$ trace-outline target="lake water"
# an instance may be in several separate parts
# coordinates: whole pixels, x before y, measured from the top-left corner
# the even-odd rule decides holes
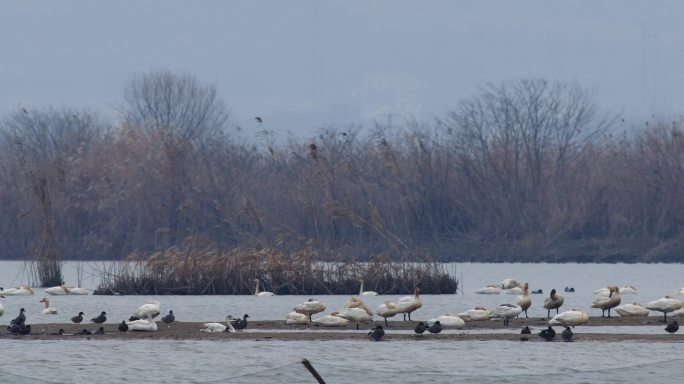
[[[290,342],[274,341],[74,340],[62,341],[2,340],[4,361],[0,368],[0,383],[113,383],[136,382],[142,383],[273,382],[314,382],[299,361],[306,357],[329,383],[350,383],[359,381],[497,383],[536,381],[561,383],[658,382],[676,382],[683,373],[684,339],[677,333],[671,343],[618,342],[610,343],[520,343],[496,341],[427,341],[415,342],[397,341],[377,343],[344,341]],[[600,310],[590,309],[594,289],[610,285],[634,285],[639,293],[635,295],[623,295],[623,302],[647,302],[668,294],[675,295],[678,288],[684,287],[684,266],[677,264],[504,264],[458,263],[457,270],[463,278],[464,295],[424,295],[422,308],[413,313],[413,320],[424,320],[452,311],[459,312],[477,305],[490,307],[513,300],[517,295],[478,295],[473,292],[484,285],[501,282],[505,277],[529,282],[531,290],[542,289],[545,295],[532,295],[531,317],[546,316],[541,304],[551,288],[556,288],[566,299],[563,310],[578,306],[588,309],[591,316],[600,315]],[[59,315],[40,315],[42,289],[36,289],[36,296],[0,298],[6,312],[0,323],[7,324],[23,306],[27,311],[28,323],[65,322],[80,310],[94,316],[104,309],[109,315],[108,323],[127,318],[144,300],[154,298],[162,301],[162,310],[173,309],[179,321],[222,321],[227,314],[250,313],[250,319],[283,319],[293,306],[306,300],[309,296],[280,296],[259,298],[251,296],[50,296],[50,304],[58,309]],[[0,285],[7,287],[29,282],[22,262],[0,262]],[[580,332],[658,333],[659,327],[587,327]],[[102,263],[85,264],[81,286],[92,289],[97,286]],[[349,296],[316,296],[327,304],[328,312],[341,308]],[[75,285],[77,272],[74,263],[67,263],[63,271],[68,285]],[[387,299],[395,301],[399,296],[381,296],[363,298],[373,309]],[[562,292],[566,286],[575,288],[575,293]]]

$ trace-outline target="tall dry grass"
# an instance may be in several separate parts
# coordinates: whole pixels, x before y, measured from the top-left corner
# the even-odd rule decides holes
[[[116,272],[109,272],[95,294],[131,294],[178,295],[255,294],[255,278],[261,281],[261,289],[271,291],[279,295],[340,294],[354,294],[359,292],[360,281],[364,280],[365,290],[374,290],[384,294],[402,294],[412,292],[415,285],[420,283],[424,293],[439,294],[451,294],[456,292],[459,283],[439,262],[391,262],[381,257],[374,258],[373,261],[360,263],[355,261],[319,262],[318,254],[312,249],[306,249],[294,254],[287,255],[272,249],[225,249],[189,247],[183,248],[176,247],[148,255],[132,254],[122,263]]]

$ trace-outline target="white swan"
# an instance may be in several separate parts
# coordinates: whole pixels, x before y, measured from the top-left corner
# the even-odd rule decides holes
[[[397,304],[399,308],[399,313],[404,313],[404,321],[406,320],[406,316],[408,313],[408,320],[411,321],[411,313],[416,310],[422,307],[422,299],[420,298],[421,286],[416,286],[414,290],[414,296],[407,296],[400,298]]]
[[[388,301],[390,300],[385,300],[384,303],[379,306],[376,310],[377,315],[383,317],[385,321],[386,325],[388,325],[387,318],[393,317],[399,313],[401,313],[399,306],[395,303]]]
[[[649,310],[637,303],[632,304],[626,304],[619,306],[613,309],[622,317],[649,316]]]
[[[25,285],[21,285],[19,286],[14,288],[10,288],[3,290],[0,291],[0,295],[9,296],[26,296],[33,295],[34,293],[31,287]]]
[[[322,312],[326,309],[326,305],[322,301],[316,300],[310,297],[307,301],[294,307],[293,310],[298,313],[304,314],[308,316],[311,321],[311,315]]]
[[[522,308],[515,304],[503,304],[493,309],[488,317],[492,319],[498,318],[502,318],[504,321],[504,326],[508,325],[510,319],[515,317],[522,313]]]
[[[677,294],[680,295],[684,295],[684,286],[683,288],[679,288],[677,291]]]
[[[289,325],[308,325],[309,321],[309,317],[305,314],[292,311],[287,315],[286,320],[286,324]]]
[[[372,310],[360,299],[355,297],[351,297],[349,301],[345,304],[345,308],[360,308],[364,310],[368,313],[368,315],[372,317],[374,314]]]
[[[488,320],[491,313],[491,311],[486,309],[487,308],[477,306],[464,312],[456,314],[461,318],[466,321],[475,321]]]
[[[545,300],[543,306],[547,311],[547,317],[551,318],[550,317],[550,309],[556,309],[558,315],[559,309],[564,302],[564,297],[557,293],[553,288],[550,294]]]
[[[72,288],[68,288],[70,296],[71,295],[87,295],[90,293],[88,289],[79,287],[70,287]]]
[[[254,279],[254,280],[256,284],[255,292],[255,296],[262,297],[272,296],[276,295],[272,292],[266,291],[261,291],[260,293],[259,287],[259,283],[260,285],[259,279]]]
[[[49,307],[49,299],[48,301],[47,297],[44,297],[39,301],[43,303],[44,303],[44,309],[40,312],[43,314],[56,314],[58,313],[55,307]]]
[[[637,294],[637,291],[635,287],[627,285],[625,285],[625,286],[619,289],[619,293],[622,294]]]
[[[364,296],[378,296],[378,293],[374,291],[364,291],[364,284],[363,280],[360,280],[360,290],[359,295]]]
[[[500,283],[496,285],[500,287],[500,288],[507,289],[511,289],[515,287],[520,287],[521,285],[517,280],[508,278],[510,279],[505,279]]]
[[[345,327],[349,324],[349,320],[338,316],[338,312],[333,312],[329,315],[327,315],[317,319],[313,320],[313,323],[323,326],[334,327]]]
[[[510,294],[522,294],[523,292],[523,288],[521,287],[514,287],[505,291],[507,292],[505,293]]]
[[[146,319],[142,319],[131,321],[125,322],[128,326],[128,332],[135,331],[154,332],[158,331],[158,327],[155,321],[154,323],[150,312]]]
[[[62,285],[58,286],[52,287],[45,289],[45,293],[52,295],[69,295],[69,290],[63,282]]]
[[[477,294],[500,294],[501,288],[495,285],[489,285],[487,286],[482,288],[474,292]]]
[[[231,332],[235,333],[236,331],[230,321],[231,316],[230,315],[226,317],[226,325],[217,322],[207,323],[202,324],[205,328],[200,330],[203,332],[215,333],[226,332]]]
[[[455,315],[449,314],[444,315],[436,317],[438,318],[431,319],[427,322],[432,323],[436,323],[434,322],[439,321],[441,325],[445,327],[462,328],[465,326],[465,321],[460,317]]]
[[[364,309],[360,308],[347,308],[342,311],[338,312],[337,316],[348,320],[356,323],[356,329],[359,330],[359,323],[364,322],[368,322],[372,320],[372,317]]]
[[[531,304],[531,299],[529,295],[529,287],[528,282],[524,283],[522,295],[517,297],[514,301],[513,303],[521,307],[522,309],[525,313],[525,317],[528,318],[527,310],[530,308]]]
[[[131,317],[142,319],[150,317],[153,318],[157,316],[161,313],[160,302],[156,300],[148,300],[145,304],[141,305],[133,314]]]
[[[682,301],[679,300],[668,295],[663,298],[650,302],[645,305],[645,308],[655,311],[663,312],[665,322],[667,322],[667,312],[673,312],[682,307]]]
[[[581,309],[576,308],[569,311],[565,311],[553,317],[548,323],[551,326],[555,325],[568,326],[574,326],[586,323],[589,319],[588,315],[585,311]]]
[[[602,309],[602,317],[605,317],[605,310],[608,310],[608,318],[610,318],[610,310],[615,307],[619,305],[621,301],[621,297],[617,286],[608,286],[609,292],[608,296],[601,294],[597,295],[594,299],[592,304],[592,308],[597,308]]]

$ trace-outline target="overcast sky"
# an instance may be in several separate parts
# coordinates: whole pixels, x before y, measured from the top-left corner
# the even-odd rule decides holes
[[[176,1],[163,0],[143,1],[49,1],[7,0],[0,2],[0,115],[20,107],[70,106],[87,107],[113,117],[124,86],[133,74],[160,68],[193,73],[203,82],[215,82],[233,117],[232,121],[247,131],[257,129],[254,116],[261,116],[267,129],[306,136],[323,125],[371,124],[392,115],[394,122],[409,117],[425,120],[443,116],[461,100],[475,95],[484,83],[529,78],[576,81],[591,91],[598,105],[608,112],[622,112],[627,118],[642,119],[654,114],[668,118],[678,118],[684,109],[684,1],[530,1],[378,0],[338,1],[304,0]]]

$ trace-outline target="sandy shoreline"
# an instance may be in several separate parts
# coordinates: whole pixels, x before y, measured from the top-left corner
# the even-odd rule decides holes
[[[284,321],[250,321],[247,331],[229,334],[225,333],[216,334],[200,332],[203,322],[175,322],[169,326],[159,321],[159,332],[118,332],[118,323],[104,323],[105,335],[72,335],[84,329],[94,331],[101,325],[90,323],[79,324],[67,323],[56,323],[32,324],[32,334],[24,336],[13,335],[4,329],[0,330],[0,339],[50,340],[133,339],[217,340],[280,340],[284,341],[295,340],[301,341],[312,340],[368,340],[366,334],[371,327],[371,323],[361,324],[359,332],[353,324],[345,328],[330,328],[314,326],[287,326]],[[502,323],[497,321],[486,321],[468,322],[464,329],[448,329],[445,333],[433,335],[428,334],[418,337],[409,332],[417,322],[390,321],[387,327],[385,341],[400,340],[406,341],[441,340],[499,340],[520,341],[520,336],[517,331],[526,325],[536,329],[547,327],[547,319],[537,318],[512,319],[508,327],[503,327]],[[599,342],[630,341],[653,342],[684,342],[684,337],[679,334],[669,335],[663,329],[663,334],[618,334],[582,333],[582,328],[596,326],[660,326],[664,327],[663,318],[650,316],[638,318],[591,318],[589,323],[575,328],[576,342],[594,341]],[[510,333],[489,333],[485,332],[469,333],[470,330],[488,330],[497,330],[507,329]],[[534,333],[529,339],[533,342],[545,342]],[[60,328],[64,329],[65,335],[54,335]],[[379,320],[373,323],[385,325]],[[393,329],[402,331],[393,334]],[[559,331],[563,327],[554,327]]]

